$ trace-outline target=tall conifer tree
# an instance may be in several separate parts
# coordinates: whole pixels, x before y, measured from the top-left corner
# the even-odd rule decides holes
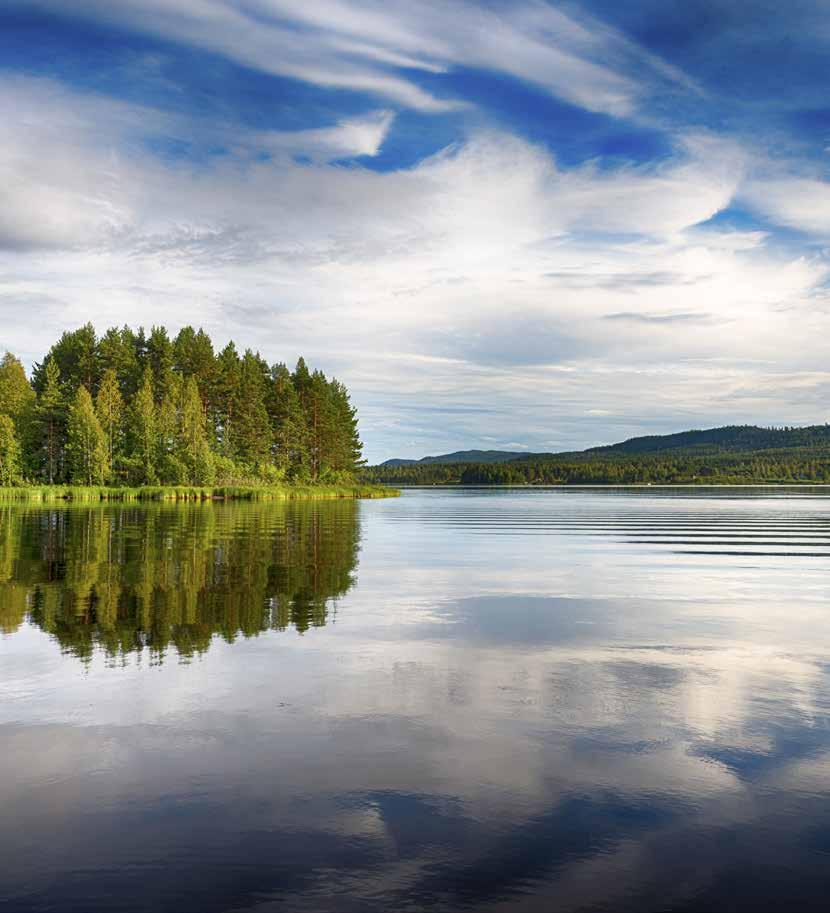
[[[95,402],[96,414],[105,436],[108,462],[108,477],[110,477],[116,465],[116,457],[120,455],[124,406],[116,374],[114,369],[109,368],[104,372]]]
[[[21,450],[12,418],[4,413],[0,413],[0,486],[10,486],[18,484],[21,480]]]
[[[237,395],[240,379],[240,361],[234,342],[229,342],[217,357],[217,361],[211,393],[211,411],[219,452],[228,457],[234,454],[234,441],[235,423],[234,408],[238,399]]]
[[[38,462],[41,473],[50,485],[58,481],[62,467],[62,458],[65,432],[66,404],[57,363],[54,358],[47,358],[43,368],[43,387],[37,401],[36,410],[37,436],[39,456]]]
[[[173,345],[164,327],[153,326],[147,342],[147,357],[153,373],[155,403],[160,404],[171,391],[173,382],[173,372],[174,360]]]
[[[163,479],[168,479],[178,484],[184,481],[183,468],[178,459],[176,451],[177,436],[180,422],[180,403],[182,382],[180,375],[171,375],[170,383],[161,401],[156,407],[156,430],[157,452],[156,466],[158,476]]]
[[[142,372],[137,359],[136,352],[135,334],[129,327],[125,326],[120,329],[114,327],[107,330],[99,343],[99,358],[101,370],[105,373],[108,368],[114,371],[123,397],[130,398],[134,395],[141,381]]]
[[[88,390],[96,390],[100,373],[98,344],[94,327],[89,323],[77,330],[64,332],[58,342],[52,346],[43,363],[35,367],[33,379],[35,388],[38,392],[42,392],[45,382],[45,363],[52,360],[57,366],[61,383],[67,392],[72,396],[80,385],[86,386]]]
[[[145,367],[142,382],[135,396],[130,413],[130,434],[134,459],[134,474],[140,482],[152,484],[157,480],[156,465],[158,444],[157,437],[157,420],[154,399],[152,370],[148,363]]]
[[[22,363],[11,352],[6,352],[0,363],[0,413],[7,414],[14,422],[19,435],[30,418],[36,396],[27,378]]]
[[[267,406],[273,434],[273,463],[279,470],[295,477],[304,478],[308,473],[307,432],[304,414],[289,371],[284,364],[276,364],[272,369]]]
[[[233,395],[233,419],[232,452],[235,457],[251,467],[259,466],[269,460],[271,432],[266,404],[266,387],[261,366],[256,356],[248,349],[241,361],[239,373],[239,380]]]
[[[185,466],[189,483],[194,484],[210,484],[214,479],[213,461],[207,441],[205,415],[195,376],[191,375],[184,383],[182,392],[180,413],[181,417],[178,441],[178,454],[180,462]]]
[[[88,485],[101,485],[106,481],[109,460],[107,454],[106,437],[96,415],[92,399],[86,387],[81,385],[78,389],[68,413],[67,428],[67,459],[70,481],[75,484]]]

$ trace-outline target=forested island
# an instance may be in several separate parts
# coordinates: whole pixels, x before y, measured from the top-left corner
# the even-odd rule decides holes
[[[221,487],[225,494],[270,488],[328,488],[334,493],[373,494],[357,485],[356,476],[363,463],[356,413],[344,384],[308,367],[301,357],[292,371],[283,363],[269,364],[260,354],[249,349],[241,353],[232,341],[217,352],[205,331],[184,326],[173,338],[163,326],[150,329],[110,328],[99,338],[91,323],[62,335],[28,377],[20,359],[7,352],[0,363],[0,487],[22,490],[39,487],[78,486],[150,492],[150,487],[188,486],[203,495]]]
[[[830,484],[830,424],[803,427],[765,428],[750,425],[735,426],[634,438],[620,443],[577,452],[539,454],[469,451],[425,458],[419,461],[392,460],[364,471],[364,478],[374,483],[425,485],[448,484],[490,485],[497,484],[589,485],[598,484]]]

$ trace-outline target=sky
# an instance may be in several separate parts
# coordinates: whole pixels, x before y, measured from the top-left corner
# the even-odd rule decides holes
[[[0,344],[32,366],[62,331],[83,325],[203,326],[219,346],[231,338],[274,362],[305,358],[350,389],[370,462],[476,447],[536,451],[570,450],[647,434],[735,423],[790,425],[826,422],[830,397],[830,103],[827,92],[830,0],[590,0],[560,3],[525,0],[129,0],[5,0],[0,9]]]

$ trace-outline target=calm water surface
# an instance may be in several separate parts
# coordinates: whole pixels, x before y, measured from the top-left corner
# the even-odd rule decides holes
[[[830,500],[821,489],[747,490],[410,490],[397,500],[283,505],[0,507],[0,911],[477,910],[826,910],[830,872]]]

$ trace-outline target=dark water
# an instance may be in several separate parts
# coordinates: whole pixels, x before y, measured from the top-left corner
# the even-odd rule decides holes
[[[826,910],[830,870],[830,499],[819,490],[789,491],[408,491],[400,500],[309,504],[0,509],[0,911],[473,910]]]

